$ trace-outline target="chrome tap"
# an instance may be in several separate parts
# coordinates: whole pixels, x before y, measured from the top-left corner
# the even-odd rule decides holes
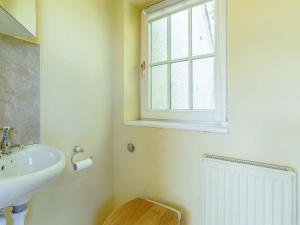
[[[10,148],[11,144],[9,138],[9,134],[12,129],[11,127],[4,127],[0,130],[2,130],[3,134],[1,142],[1,146],[0,147],[1,153],[4,153]]]
[[[0,129],[2,130],[3,134],[0,147],[0,153],[3,157],[3,155],[8,155],[16,148],[22,149],[25,147],[22,145],[12,145],[10,140],[9,139],[9,135],[13,128],[9,127],[4,127]]]

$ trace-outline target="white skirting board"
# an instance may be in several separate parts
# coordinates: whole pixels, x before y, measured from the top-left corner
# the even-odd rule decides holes
[[[209,155],[203,156],[203,199],[203,225],[296,225],[296,174],[291,168],[268,164]]]

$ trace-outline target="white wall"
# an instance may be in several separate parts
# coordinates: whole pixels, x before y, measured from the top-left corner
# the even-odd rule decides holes
[[[300,98],[299,84],[300,80],[300,69],[299,65],[300,51],[299,41],[300,37],[300,16],[299,12],[300,1],[296,0],[281,1],[261,0],[228,0],[228,98],[230,131],[229,135],[219,134],[210,134],[162,129],[131,127],[124,127],[124,94],[125,102],[129,102],[126,90],[124,77],[133,76],[125,70],[125,76],[121,70],[114,73],[114,192],[117,205],[136,196],[148,197],[165,202],[177,207],[183,211],[184,220],[186,225],[201,225],[201,191],[201,156],[205,153],[210,153],[291,166],[300,171],[300,107],[298,103]],[[132,154],[126,151],[126,146],[130,141],[136,145],[136,152]],[[134,29],[135,23],[127,23],[126,29]],[[115,37],[117,42],[122,38]],[[126,40],[124,44],[126,49]],[[300,212],[298,208],[298,217]]]

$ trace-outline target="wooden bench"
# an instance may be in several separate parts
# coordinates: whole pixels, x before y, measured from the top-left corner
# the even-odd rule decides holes
[[[108,217],[104,223],[104,225],[180,225],[180,218],[176,212],[162,206],[146,200],[138,198],[128,202],[124,204],[118,208]]]

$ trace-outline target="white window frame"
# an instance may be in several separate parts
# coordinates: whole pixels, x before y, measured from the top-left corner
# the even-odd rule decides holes
[[[166,0],[143,11],[141,18],[141,63],[145,66],[140,78],[141,120],[147,120],[149,125],[149,120],[153,121],[156,124],[155,127],[160,126],[155,121],[161,121],[165,124],[168,121],[173,124],[186,123],[192,123],[196,126],[201,126],[206,128],[204,130],[210,130],[209,127],[227,128],[227,111],[226,106],[227,102],[226,91],[227,55],[226,45],[227,47],[226,6],[226,0],[215,0],[215,19],[215,50],[214,54],[215,60],[215,110],[199,110],[195,111],[185,110],[150,110],[150,92],[149,88],[150,66],[149,39],[149,22],[156,20],[177,12],[210,1],[208,0]],[[192,59],[191,54],[188,59]],[[168,21],[169,25],[170,28],[170,21]]]

